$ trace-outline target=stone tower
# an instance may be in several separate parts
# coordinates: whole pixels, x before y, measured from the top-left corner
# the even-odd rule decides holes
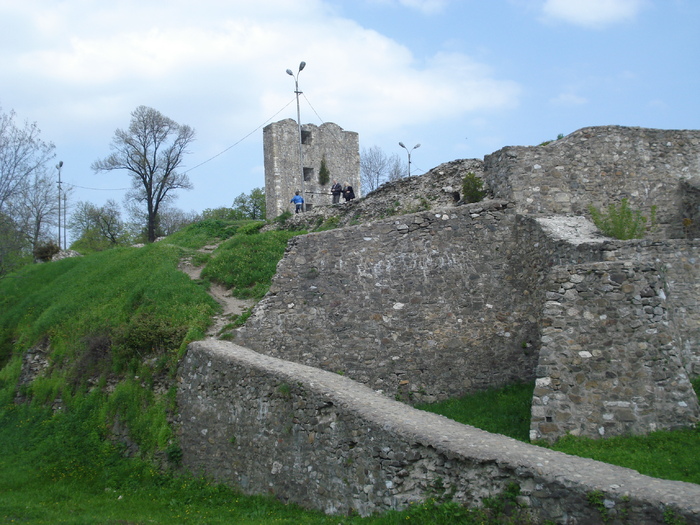
[[[320,126],[309,124],[302,125],[301,140],[304,179],[303,188],[307,210],[317,206],[330,205],[332,201],[330,189],[334,179],[344,186],[348,184],[354,188],[356,197],[360,198],[360,170],[359,137],[356,132],[345,131],[335,123],[325,123]],[[263,139],[267,219],[272,219],[287,210],[293,210],[290,200],[296,191],[302,190],[299,156],[299,131],[296,121],[291,118],[270,124],[263,129]],[[318,180],[323,159],[329,172],[329,182],[323,184]]]

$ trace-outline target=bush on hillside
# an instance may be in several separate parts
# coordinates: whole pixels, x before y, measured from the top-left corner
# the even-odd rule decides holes
[[[60,252],[60,248],[52,241],[48,241],[50,242],[38,244],[35,248],[33,252],[35,259],[41,261],[46,262],[51,260],[53,256]]]
[[[473,171],[466,174],[463,180],[462,188],[463,196],[463,200],[468,203],[474,203],[483,200],[486,195],[486,191],[483,190],[483,182]]]

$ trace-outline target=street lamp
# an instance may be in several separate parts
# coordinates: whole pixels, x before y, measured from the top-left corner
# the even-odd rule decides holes
[[[410,151],[402,142],[399,142],[399,146],[405,149],[406,149],[408,156],[408,177],[412,176],[411,175],[411,151],[416,149],[416,148],[420,147],[420,143],[415,145]]]
[[[58,247],[60,250],[61,244],[61,169],[63,165],[63,161],[59,161],[59,163],[55,166],[58,171]],[[65,229],[65,223],[64,226]]]
[[[299,74],[307,64],[303,61],[300,63],[296,76],[291,69],[287,69],[286,73],[294,78],[297,110],[297,117],[299,141],[299,159],[301,179],[301,193],[303,200],[302,207],[302,211],[305,212],[306,208],[304,184],[304,171],[303,164],[302,141],[302,131],[300,117],[299,95],[302,93],[299,89],[298,84],[298,78]]]

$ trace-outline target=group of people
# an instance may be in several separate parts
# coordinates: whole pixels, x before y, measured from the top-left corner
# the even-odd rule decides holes
[[[335,204],[339,204],[341,195],[342,195],[345,201],[348,202],[356,198],[353,187],[346,183],[344,186],[334,180],[331,187],[332,203]],[[303,211],[304,199],[298,190],[289,202],[295,204],[295,213],[299,213]]]
[[[331,187],[332,201],[333,204],[338,204],[340,201],[341,194],[346,202],[353,200],[355,197],[354,189],[351,185],[347,184],[343,187],[341,184],[334,180]]]

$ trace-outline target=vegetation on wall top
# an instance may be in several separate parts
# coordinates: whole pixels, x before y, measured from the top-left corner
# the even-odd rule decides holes
[[[474,172],[470,172],[465,175],[462,184],[462,198],[465,202],[470,203],[479,202],[484,199],[486,195],[486,191],[483,190],[483,181]]]
[[[602,211],[592,205],[588,208],[594,223],[603,234],[607,236],[622,240],[641,238],[645,237],[647,219],[640,210],[632,209],[629,204],[628,199],[623,198],[619,205],[614,204],[610,204],[606,211]],[[651,206],[651,227],[655,226],[656,216],[656,206]]]

